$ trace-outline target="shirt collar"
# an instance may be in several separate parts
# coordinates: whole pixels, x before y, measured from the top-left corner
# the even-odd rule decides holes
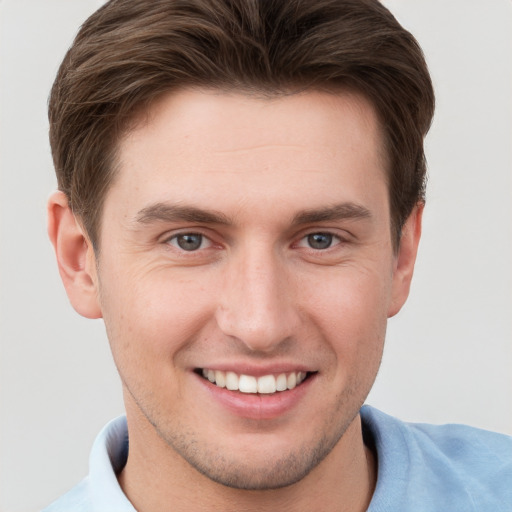
[[[117,475],[123,468],[126,463],[128,452],[128,433],[126,417],[122,416],[113,420],[106,425],[97,437],[93,445],[89,460],[90,472],[91,496],[94,506],[94,510],[102,510],[116,512],[137,512],[122,490],[117,479]]]

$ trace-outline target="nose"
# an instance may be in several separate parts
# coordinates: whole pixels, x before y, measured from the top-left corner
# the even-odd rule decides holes
[[[284,261],[271,251],[260,250],[245,250],[227,265],[226,273],[219,291],[218,306],[216,317],[218,325],[224,334],[239,341],[253,352],[272,352],[297,333],[300,317],[296,302],[297,296],[294,283]]]

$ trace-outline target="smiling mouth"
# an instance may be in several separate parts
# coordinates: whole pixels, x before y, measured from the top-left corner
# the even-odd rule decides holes
[[[265,375],[258,377],[242,374],[239,375],[231,371],[214,370],[205,368],[203,369],[197,369],[195,372],[218,387],[233,391],[238,391],[242,393],[247,393],[272,394],[293,389],[303,383],[312,373],[300,371],[285,373]]]

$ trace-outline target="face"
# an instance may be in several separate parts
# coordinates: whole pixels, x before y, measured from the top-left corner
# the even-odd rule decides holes
[[[378,123],[372,106],[357,95],[310,92],[272,100],[220,92],[186,90],[163,97],[136,129],[120,141],[119,172],[105,199],[96,282],[99,304],[123,385],[131,435],[149,450],[179,458],[213,480],[234,487],[250,489],[281,487],[301,479],[347,439],[375,378],[381,357],[387,318],[397,310],[397,258],[392,249],[388,196]]]

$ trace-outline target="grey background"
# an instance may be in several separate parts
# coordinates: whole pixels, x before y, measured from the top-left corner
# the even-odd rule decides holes
[[[383,367],[368,402],[408,421],[460,422],[512,434],[512,238],[511,234],[512,150],[512,3],[508,0],[386,0],[386,4],[423,45],[437,89],[438,110],[427,144],[430,184],[423,236],[411,298],[401,314],[390,322]],[[86,474],[88,452],[95,435],[108,420],[122,412],[121,391],[101,321],[84,320],[69,305],[60,281],[45,226],[45,201],[55,183],[47,139],[46,100],[57,67],[81,22],[102,2],[97,0],[3,0],[0,4],[0,470],[0,512],[23,512],[36,510],[52,501]]]

